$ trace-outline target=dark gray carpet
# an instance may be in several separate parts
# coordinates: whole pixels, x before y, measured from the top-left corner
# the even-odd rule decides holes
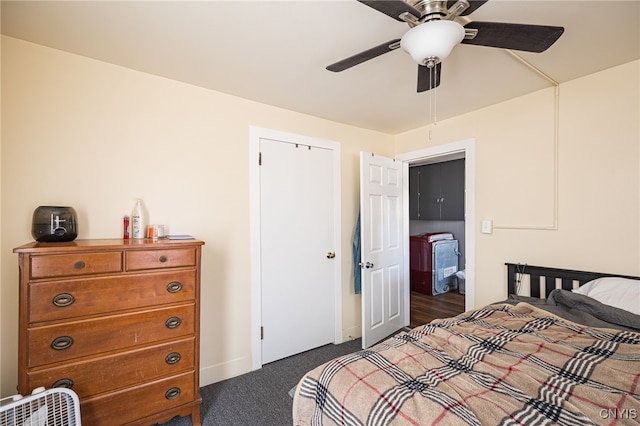
[[[357,339],[338,345],[331,344],[310,351],[264,365],[262,369],[255,371],[201,388],[202,403],[201,408],[202,425],[209,426],[292,426],[292,400],[288,393],[291,388],[295,386],[306,372],[336,357],[356,351],[361,350],[361,340]],[[191,421],[189,417],[176,417],[164,426],[191,426]]]

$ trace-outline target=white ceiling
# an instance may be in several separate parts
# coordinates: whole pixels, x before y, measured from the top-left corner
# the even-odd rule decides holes
[[[242,1],[8,1],[2,0],[2,34],[62,50],[268,104],[356,126],[394,134],[429,124],[432,120],[434,99],[438,121],[550,86],[549,82],[503,50],[469,45],[458,45],[443,65],[442,83],[436,91],[416,93],[417,66],[403,50],[399,49],[339,73],[325,71],[325,66],[366,49],[403,35],[409,27],[354,0]],[[548,51],[539,54],[517,53],[523,58],[554,80],[561,83],[640,58],[640,1],[579,0],[559,1],[491,0],[467,18],[476,21],[490,21],[565,26],[565,33]]]

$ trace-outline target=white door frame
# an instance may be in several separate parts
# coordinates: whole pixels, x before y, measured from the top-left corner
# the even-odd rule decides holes
[[[254,126],[250,126],[249,150],[250,188],[250,231],[251,253],[250,265],[251,273],[251,336],[252,370],[262,368],[261,333],[262,297],[260,237],[261,233],[260,186],[260,169],[259,162],[260,142],[261,138],[287,141],[303,145],[319,147],[332,150],[333,154],[334,183],[333,200],[334,238],[336,242],[335,253],[336,259],[334,273],[334,313],[335,321],[334,344],[342,343],[342,290],[341,281],[342,277],[341,228],[341,179],[340,144],[337,142],[288,133]]]
[[[465,287],[465,310],[475,309],[475,139],[467,139],[460,141],[436,146],[397,155],[395,159],[412,164],[435,160],[443,161],[465,157],[465,268],[466,272]],[[405,194],[404,213],[405,221],[404,240],[406,245],[405,253],[409,254],[409,198],[408,183],[405,187]],[[407,275],[410,267],[408,254],[405,259]],[[408,167],[406,171],[405,181],[408,182]],[[407,276],[406,286],[409,287],[409,280]]]

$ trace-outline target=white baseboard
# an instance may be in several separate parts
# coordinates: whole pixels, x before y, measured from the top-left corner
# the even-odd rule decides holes
[[[250,357],[242,357],[222,363],[206,366],[201,366],[200,371],[200,385],[201,387],[224,380],[244,374],[252,371]]]

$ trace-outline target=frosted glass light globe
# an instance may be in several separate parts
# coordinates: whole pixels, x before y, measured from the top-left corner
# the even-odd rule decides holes
[[[465,33],[464,27],[460,24],[454,21],[446,20],[437,20],[423,23],[407,31],[401,40],[401,45],[402,49],[409,53],[415,62],[420,65],[424,65],[429,61],[442,62],[451,52],[453,48],[463,40]]]

